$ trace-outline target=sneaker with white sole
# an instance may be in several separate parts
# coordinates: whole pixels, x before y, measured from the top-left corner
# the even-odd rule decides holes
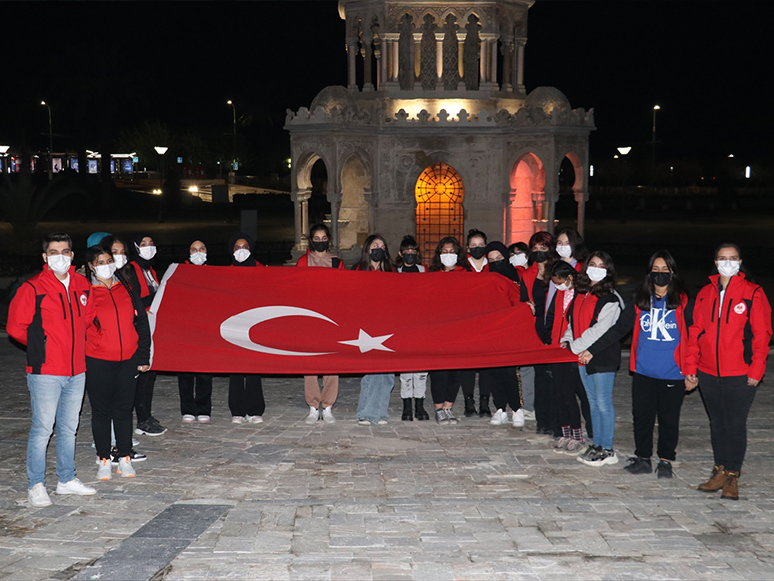
[[[384,419],[379,419],[377,423],[379,425],[384,425],[388,424],[388,420]]]
[[[601,446],[590,444],[583,453],[575,458],[580,462],[584,462],[589,461],[595,458],[598,453],[602,450]]]
[[[117,470],[117,474],[127,478],[136,476],[136,473],[132,465],[131,460],[128,456],[119,458],[119,464]]]
[[[359,425],[367,426],[370,426],[371,424],[370,420],[365,419],[356,420]]]
[[[134,438],[132,438],[132,446],[139,446],[140,442],[138,439]]]
[[[455,417],[453,413],[452,408],[446,408],[444,409],[446,417],[446,418],[449,424],[454,425],[458,424],[459,422],[458,418]]]
[[[322,413],[323,421],[327,424],[332,424],[336,422],[336,420],[332,413],[332,407],[330,406],[323,409]]]
[[[502,425],[508,422],[508,417],[507,412],[501,409],[497,409],[497,410],[492,416],[489,423],[492,425]]]
[[[92,487],[83,484],[78,478],[75,478],[67,483],[58,482],[56,490],[56,494],[61,495],[73,495],[84,496],[95,495],[97,491]]]
[[[43,483],[38,483],[28,490],[28,501],[32,506],[37,508],[46,507],[52,505],[50,498]]]
[[[210,423],[212,418],[208,415],[198,415],[196,419],[198,423]]]
[[[157,422],[152,420],[155,418],[150,418],[143,422],[138,424],[135,430],[135,434],[140,435],[145,435],[154,437],[156,436],[160,436],[168,430]]]
[[[449,425],[449,420],[447,417],[446,411],[442,408],[437,408],[435,411],[435,419],[438,424]]]
[[[98,458],[99,466],[97,473],[97,478],[100,480],[110,480],[112,477],[112,464],[111,459],[105,458]]]
[[[559,454],[563,454],[565,450],[571,439],[566,437],[563,437],[556,441],[553,447],[553,451]]]
[[[244,417],[242,416],[232,416],[232,423],[237,424],[242,424],[244,421]]]
[[[262,416],[254,415],[256,416],[246,416],[248,423],[259,424],[259,423],[263,423],[263,419]]]
[[[535,421],[535,412],[533,411],[527,410],[523,410],[524,418],[527,421]]]
[[[524,427],[525,423],[524,413],[522,409],[519,409],[512,413],[512,423],[513,427],[519,428]]]
[[[182,417],[182,423],[186,424],[190,424],[195,423],[196,419],[197,418],[193,415],[189,414],[184,414]]]
[[[563,452],[565,455],[572,456],[577,456],[583,453],[586,447],[585,439],[577,440],[572,438],[567,444]]]
[[[319,417],[319,410],[313,406],[309,406],[309,412],[304,421],[308,424],[314,424],[318,421]]]
[[[600,467],[606,465],[610,465],[618,463],[618,458],[613,449],[603,449],[593,458],[582,463],[594,467]]]
[[[136,452],[132,447],[129,456],[132,462],[139,462],[147,460],[147,456],[141,453]],[[113,466],[118,466],[119,461],[119,457],[117,449],[113,448],[111,452],[111,462]],[[97,459],[97,464],[101,463],[99,456]]]

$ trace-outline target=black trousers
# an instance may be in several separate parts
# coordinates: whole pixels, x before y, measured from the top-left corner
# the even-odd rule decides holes
[[[553,429],[552,420],[552,415],[554,415],[551,393],[552,389],[552,376],[550,364],[542,364],[538,365],[534,365],[535,377],[534,409],[536,419],[537,429]]]
[[[178,375],[178,383],[180,402],[181,415],[192,415],[196,416],[203,415],[211,416],[211,400],[213,380],[212,375],[204,374],[182,373]]]
[[[149,419],[152,415],[151,410],[156,374],[155,372],[150,371],[145,373],[140,373],[137,379],[134,400],[134,406],[137,418],[137,423],[140,424]]]
[[[500,367],[498,368],[487,368],[479,370],[479,384],[481,393],[491,393],[495,408],[505,411],[508,404],[514,412],[522,407],[521,390],[521,381],[516,367]]]
[[[576,398],[579,383],[585,397],[585,391],[578,370],[576,362],[551,364],[553,383],[553,396],[556,406],[556,415],[560,430],[563,426],[568,426],[572,429],[581,429],[581,416]]]
[[[442,404],[446,402],[454,403],[461,385],[461,375],[470,370],[438,370],[429,372],[431,394],[434,404]]]
[[[132,419],[132,407],[135,399],[136,377],[139,372],[134,358],[118,362],[86,357],[87,371],[85,385],[92,411],[92,432],[97,454],[101,458],[110,458],[111,446],[111,421],[115,430],[116,445],[119,456],[127,456],[131,453],[133,424]]]
[[[228,400],[230,411],[233,416],[262,416],[265,410],[265,404],[260,375],[231,375],[229,378],[229,393]]]
[[[478,371],[479,375],[479,395],[481,399],[488,399],[491,393],[489,387],[481,383],[481,371],[479,370],[456,370],[459,375],[464,398],[474,397],[475,381],[476,372]]]
[[[758,386],[747,386],[747,376],[716,377],[699,371],[698,375],[700,392],[710,421],[710,431],[715,465],[722,466],[729,471],[740,471],[744,460],[747,444],[746,421]]]
[[[658,417],[658,436],[657,453],[659,458],[674,461],[676,457],[676,447],[678,442],[680,413],[685,393],[685,380],[661,380],[634,373],[632,385],[632,409],[635,444],[635,455],[644,458],[651,458],[653,451],[653,434],[655,421]]]

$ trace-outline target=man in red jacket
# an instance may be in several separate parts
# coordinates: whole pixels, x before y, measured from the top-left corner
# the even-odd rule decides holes
[[[50,234],[43,242],[43,271],[26,281],[18,290],[9,307],[7,330],[9,336],[27,346],[27,381],[31,399],[32,425],[29,435],[27,452],[28,500],[34,508],[52,505],[45,487],[46,451],[55,423],[57,428],[56,447],[56,472],[59,479],[56,494],[94,495],[97,490],[83,484],[75,475],[75,442],[85,385],[85,315],[91,286],[84,277],[76,273],[72,264],[72,242],[68,234]]]

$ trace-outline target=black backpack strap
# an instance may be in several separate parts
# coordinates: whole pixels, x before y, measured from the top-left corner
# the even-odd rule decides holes
[[[333,257],[332,260],[332,268],[337,269],[339,268],[341,261],[341,259],[337,257]]]

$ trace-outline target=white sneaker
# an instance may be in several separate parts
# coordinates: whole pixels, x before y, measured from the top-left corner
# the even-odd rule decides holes
[[[331,406],[328,407],[323,409],[322,415],[323,419],[326,424],[332,424],[336,422],[336,420],[333,415]]]
[[[193,415],[189,414],[184,414],[182,417],[182,423],[187,424],[191,424],[195,422],[197,418]]]
[[[47,492],[44,483],[38,483],[28,490],[28,500],[31,505],[36,508],[50,506],[52,503]]]
[[[107,480],[111,479],[112,475],[112,460],[109,458],[99,458],[99,466],[97,474],[97,478],[100,480]]]
[[[237,424],[242,424],[244,420],[244,417],[240,416],[232,416],[232,423]]]
[[[492,416],[490,423],[492,425],[502,425],[508,422],[508,417],[507,412],[499,408]]]
[[[77,495],[81,496],[96,495],[96,489],[85,485],[77,478],[75,478],[67,483],[58,482],[56,490],[56,494],[61,495]]]
[[[370,426],[371,424],[370,420],[364,419],[359,419],[361,420],[357,420],[357,422],[359,425]]]
[[[198,423],[210,423],[211,419],[212,418],[208,415],[200,415],[196,418]]]
[[[379,419],[377,423],[379,425],[384,425],[388,424],[388,420],[384,419]]]
[[[311,405],[309,408],[309,412],[307,416],[304,421],[308,424],[313,424],[317,422],[319,418],[319,410]]]
[[[525,419],[523,410],[520,409],[513,413],[512,422],[513,427],[519,428],[525,426]]]
[[[248,423],[259,424],[259,423],[263,423],[263,419],[262,416],[256,416],[247,416],[247,419]]]
[[[117,470],[117,474],[127,478],[136,476],[136,473],[132,465],[131,460],[128,456],[119,458],[119,462]]]
[[[535,421],[535,412],[533,411],[527,410],[523,410],[524,418],[527,421]]]

